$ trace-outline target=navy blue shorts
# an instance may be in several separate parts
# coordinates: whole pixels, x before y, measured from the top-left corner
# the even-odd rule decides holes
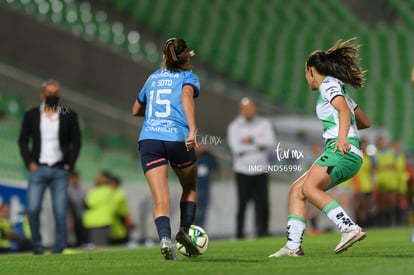
[[[171,167],[178,168],[184,168],[190,166],[195,163],[197,159],[194,149],[187,151],[186,147],[184,142],[177,142],[157,140],[147,139],[139,141],[140,158],[144,173],[153,168],[170,163]]]

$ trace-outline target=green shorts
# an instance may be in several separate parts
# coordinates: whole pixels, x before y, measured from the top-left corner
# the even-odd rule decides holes
[[[334,153],[335,143],[327,143],[325,150],[321,155],[315,162],[317,164],[324,167],[328,167],[327,171],[331,179],[331,184],[325,189],[328,190],[337,185],[353,177],[359,170],[362,164],[362,158],[357,154],[352,152],[348,152],[344,155],[342,155],[339,149]]]

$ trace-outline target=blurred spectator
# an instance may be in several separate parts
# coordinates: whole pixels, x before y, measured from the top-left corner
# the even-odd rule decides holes
[[[29,172],[29,180],[27,194],[27,208],[32,236],[33,254],[44,254],[40,229],[40,214],[44,195],[46,188],[50,188],[52,205],[55,222],[55,242],[51,253],[62,253],[66,246],[67,226],[66,222],[67,206],[67,195],[69,172],[73,170],[81,148],[81,137],[77,115],[73,110],[59,104],[60,94],[60,84],[54,80],[47,80],[42,86],[40,97],[42,101],[41,105],[28,110],[24,115],[18,142],[21,155]]]
[[[0,206],[0,253],[20,252],[24,251],[28,251],[32,249],[30,237],[30,230],[23,231],[19,232],[12,224],[10,220],[10,208],[8,204],[4,203]],[[25,224],[26,229],[28,229],[28,224],[27,219],[20,222]]]
[[[112,175],[109,180],[110,184],[113,189],[113,197],[112,201],[113,207],[113,219],[110,231],[109,239],[111,244],[117,245],[122,244],[126,244],[129,240],[129,234],[133,226],[133,222],[131,217],[126,194],[124,189],[122,188],[120,178],[114,175]]]
[[[103,170],[96,178],[95,186],[87,193],[85,200],[85,211],[83,217],[83,223],[88,232],[88,240],[90,245],[99,246],[103,246],[109,243],[110,228],[113,221],[113,203],[112,203],[114,195],[113,189],[110,184],[111,173]]]
[[[18,213],[17,217],[16,222],[12,227],[14,232],[21,236],[24,240],[22,243],[21,247],[24,247],[21,251],[31,250],[32,246],[31,241],[31,233],[28,215],[26,211],[25,211]]]
[[[394,222],[394,214],[398,206],[398,197],[399,181],[395,176],[396,170],[396,166],[394,150],[389,145],[385,137],[380,135],[377,140],[377,152],[372,158],[372,162],[376,176],[376,186],[378,190],[377,207],[377,221],[379,226],[391,226]]]
[[[406,165],[407,161],[406,156],[401,147],[401,143],[399,140],[395,140],[392,145],[393,153],[394,151],[395,171],[395,179],[397,182],[397,196],[398,196],[397,200],[396,207],[393,214],[396,225],[406,225],[408,221],[408,203],[407,199],[408,185],[408,180],[409,176],[406,169]]]
[[[74,246],[78,247],[83,245],[87,243],[87,233],[83,225],[83,216],[85,205],[84,203],[86,195],[86,191],[82,187],[80,181],[80,176],[76,171],[72,171],[69,178],[68,197],[68,208],[70,216],[73,222],[73,230],[75,237],[75,242]]]
[[[195,147],[197,157],[198,173],[197,196],[197,208],[196,215],[194,223],[204,228],[205,226],[210,195],[210,187],[212,174],[218,169],[218,163],[216,157],[211,153],[207,149],[204,144],[199,144],[199,146]]]
[[[249,201],[253,200],[255,208],[256,234],[259,237],[268,235],[269,213],[269,182],[267,170],[269,155],[269,150],[276,148],[276,140],[272,125],[267,119],[256,116],[256,106],[253,101],[248,98],[243,98],[240,103],[239,115],[231,123],[228,128],[228,141],[233,157],[233,169],[235,173],[237,188],[238,201],[236,238],[244,238],[244,224],[246,208]]]
[[[406,171],[408,176],[407,183],[408,187],[407,194],[407,199],[409,212],[408,215],[408,222],[410,225],[414,225],[414,170],[413,168],[407,160],[406,167]]]
[[[372,210],[374,185],[373,180],[373,170],[371,161],[371,157],[367,155],[367,140],[361,138],[361,147],[363,154],[363,162],[359,171],[352,179],[352,184],[354,196],[354,204],[355,218],[357,223],[362,227],[366,227],[373,226],[373,213],[369,212]]]

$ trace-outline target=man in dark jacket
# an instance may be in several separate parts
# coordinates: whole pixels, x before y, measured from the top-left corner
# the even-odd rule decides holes
[[[43,83],[40,95],[42,102],[40,106],[36,106],[25,113],[18,142],[22,158],[29,172],[29,178],[27,194],[27,208],[32,236],[33,254],[44,254],[40,230],[40,213],[45,189],[50,187],[52,205],[55,221],[55,243],[52,249],[51,253],[62,253],[66,245],[66,226],[67,196],[69,172],[73,170],[81,148],[81,138],[77,114],[64,106],[58,104],[60,96],[60,84],[54,80],[49,80]]]

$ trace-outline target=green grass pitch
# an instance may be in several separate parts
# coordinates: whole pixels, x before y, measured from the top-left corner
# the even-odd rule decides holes
[[[338,255],[333,254],[333,250],[340,238],[340,233],[328,233],[317,235],[305,235],[303,246],[305,257],[268,258],[269,255],[285,244],[285,236],[235,241],[210,241],[208,250],[205,255],[197,258],[188,258],[181,256],[179,261],[165,261],[160,253],[158,247],[150,248],[122,249],[106,249],[91,251],[84,251],[80,250],[72,254],[54,255],[48,254],[37,256],[29,254],[0,255],[0,274],[4,275],[9,274],[40,274],[44,275],[53,274],[199,274],[252,274],[256,275],[267,274],[319,274],[328,274],[332,275],[347,274],[370,274],[374,275],[387,274],[395,275],[404,274],[414,274],[414,243],[410,243],[409,239],[412,229],[411,227],[390,229],[369,229],[366,239],[357,243],[347,251]]]

